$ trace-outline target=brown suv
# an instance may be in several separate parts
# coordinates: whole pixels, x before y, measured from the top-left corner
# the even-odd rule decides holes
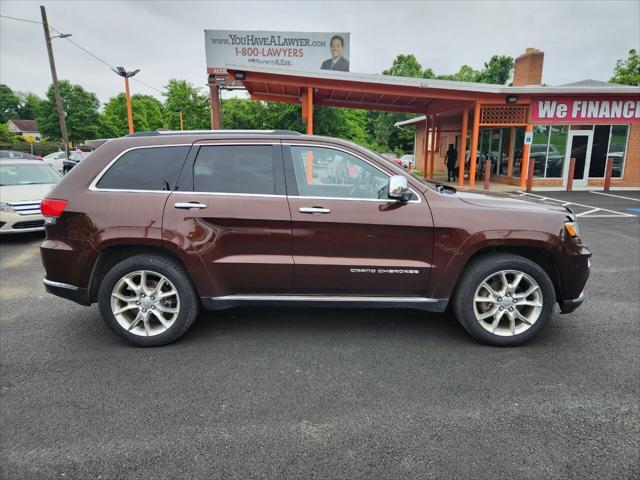
[[[415,177],[372,152],[350,142],[283,131],[222,131],[218,132],[150,132],[108,141],[70,172],[41,204],[47,236],[41,247],[47,291],[85,305],[97,302],[105,321],[119,335],[136,346],[163,345],[180,337],[192,324],[201,306],[212,311],[242,305],[282,305],[414,308],[442,313],[449,305],[465,329],[481,343],[514,346],[534,337],[550,319],[556,301],[564,314],[580,306],[590,267],[590,250],[581,242],[571,210],[507,196],[466,192]]]

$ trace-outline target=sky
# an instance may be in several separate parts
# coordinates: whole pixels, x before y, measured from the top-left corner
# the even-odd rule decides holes
[[[518,57],[529,46],[545,52],[543,78],[545,84],[556,85],[586,79],[609,80],[617,59],[626,58],[630,49],[640,50],[640,0],[620,1],[507,1],[305,1],[219,1],[18,1],[0,0],[0,15],[40,21],[40,5],[45,5],[51,26],[62,32],[72,34],[71,39],[111,65],[141,70],[136,78],[147,85],[136,82],[131,83],[132,92],[161,97],[159,90],[172,78],[185,79],[198,86],[206,87],[204,29],[297,31],[306,32],[351,32],[351,72],[378,73],[390,66],[397,54],[414,54],[424,68],[430,67],[438,74],[455,72],[465,63],[478,70],[494,53]],[[16,91],[31,92],[43,97],[51,80],[42,25],[0,18],[0,81]],[[123,81],[106,66],[63,39],[54,39],[53,43],[59,79],[70,80],[97,94],[102,104],[123,90]]]

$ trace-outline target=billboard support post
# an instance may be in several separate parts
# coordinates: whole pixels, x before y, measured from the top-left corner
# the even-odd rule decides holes
[[[210,95],[211,111],[211,126],[212,130],[217,130],[221,129],[220,107],[219,96],[219,89],[217,84],[209,82]]]

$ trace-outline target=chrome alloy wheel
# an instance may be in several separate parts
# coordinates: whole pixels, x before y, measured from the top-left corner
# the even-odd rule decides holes
[[[180,299],[176,288],[171,281],[161,274],[147,270],[139,270],[130,273],[121,278],[114,287],[111,294],[111,307],[113,315],[120,326],[126,330],[138,336],[152,336],[161,334],[171,328],[178,316],[180,309]]]
[[[539,319],[543,306],[543,298],[542,291],[539,285],[529,274],[516,270],[503,270],[492,274],[485,279],[476,290],[473,303],[475,317],[481,326],[490,333],[500,336],[512,336],[520,334],[528,330]]]

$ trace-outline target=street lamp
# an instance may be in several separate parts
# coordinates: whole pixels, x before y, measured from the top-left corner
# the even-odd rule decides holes
[[[134,133],[130,93],[128,79],[136,75],[140,70],[128,71],[123,67],[116,67],[113,71],[120,76],[124,78],[125,82],[126,103],[127,109],[129,131],[130,135]]]

